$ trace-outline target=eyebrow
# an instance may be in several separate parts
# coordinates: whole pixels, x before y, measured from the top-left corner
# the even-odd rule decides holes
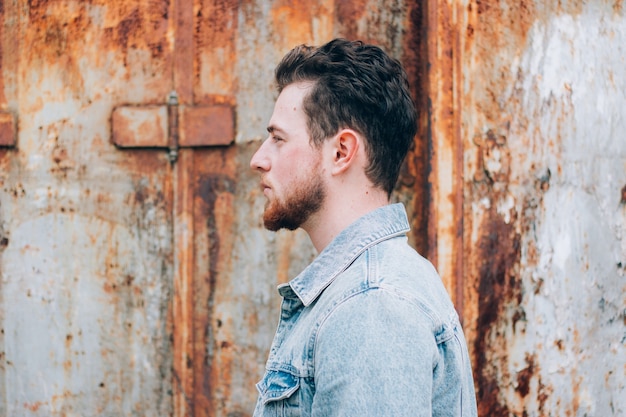
[[[283,130],[278,127],[274,125],[269,125],[267,128],[268,133],[270,133],[270,134],[275,132],[279,132],[284,134],[285,133],[284,130]]]

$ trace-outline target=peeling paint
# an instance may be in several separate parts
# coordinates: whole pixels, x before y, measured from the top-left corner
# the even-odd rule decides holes
[[[465,314],[474,362],[481,415],[621,415],[626,408],[623,399],[624,377],[611,370],[624,368],[623,319],[624,289],[612,260],[624,258],[623,229],[625,222],[624,211],[619,211],[626,164],[626,144],[616,132],[623,130],[623,118],[618,114],[626,99],[623,93],[626,80],[614,71],[623,65],[624,17],[605,2],[568,2],[556,6],[531,2],[513,3],[469,2],[465,23],[467,37],[463,39],[465,132],[473,141],[465,144],[465,194],[465,240],[467,277],[478,293],[466,293]],[[500,246],[501,250],[487,251],[491,244]]]

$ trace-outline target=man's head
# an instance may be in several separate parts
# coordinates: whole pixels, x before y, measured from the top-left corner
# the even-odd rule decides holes
[[[386,203],[395,185],[402,162],[411,144],[416,131],[416,112],[409,94],[406,76],[399,63],[385,54],[380,48],[358,42],[335,40],[321,47],[298,46],[286,55],[276,69],[276,78],[279,94],[268,127],[269,135],[252,158],[250,166],[261,174],[261,185],[267,200],[264,215],[264,225],[270,230],[303,228],[311,233],[329,236],[334,232],[325,230],[345,226],[353,217]],[[312,237],[314,244],[325,241]]]
[[[395,186],[401,165],[410,147],[417,129],[417,116],[414,104],[411,98],[406,74],[398,61],[390,57],[378,47],[364,44],[359,41],[351,42],[339,38],[319,47],[300,45],[286,55],[276,68],[276,80],[279,92],[293,83],[310,82],[312,86],[303,100],[303,108],[312,142],[318,147],[344,127],[353,129],[365,137],[365,147],[368,159],[365,173],[373,185],[382,189],[390,195]]]

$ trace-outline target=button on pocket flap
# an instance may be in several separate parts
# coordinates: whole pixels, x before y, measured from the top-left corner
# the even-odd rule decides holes
[[[257,384],[257,388],[262,398],[264,404],[273,401],[283,400],[291,396],[299,388],[299,378],[287,372],[279,371],[267,371],[262,380]]]

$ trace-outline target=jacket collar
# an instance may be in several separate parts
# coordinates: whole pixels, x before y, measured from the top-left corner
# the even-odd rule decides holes
[[[405,209],[401,202],[379,208],[361,217],[341,232],[315,259],[311,264],[289,283],[279,286],[279,292],[284,297],[288,297],[291,291],[307,306],[317,299],[326,287],[330,285],[337,276],[346,269],[369,247],[390,238],[407,233],[410,229]]]

